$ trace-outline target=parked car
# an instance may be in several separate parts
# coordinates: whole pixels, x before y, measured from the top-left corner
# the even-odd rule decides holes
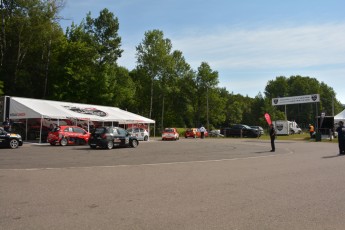
[[[149,137],[149,134],[147,130],[143,128],[131,128],[127,129],[127,130],[131,135],[136,137],[140,142],[140,140],[147,141],[148,141]]]
[[[224,135],[220,133],[220,130],[212,130],[208,133],[210,137],[224,137]]]
[[[201,133],[199,129],[197,128],[188,128],[185,133],[185,138],[191,137],[194,138],[199,138],[201,137]],[[205,131],[204,134],[205,137],[208,137],[209,135],[208,131]]]
[[[260,136],[260,134],[258,130],[252,128],[247,125],[241,124],[235,124],[231,126],[226,128],[221,129],[221,134],[222,134],[227,137],[255,137],[255,138]]]
[[[23,145],[23,143],[21,135],[15,133],[7,132],[2,128],[0,128],[0,146],[3,147],[9,147],[13,149],[18,148],[18,147]]]
[[[47,142],[51,144],[52,145],[60,144],[62,146],[77,144],[79,145],[86,144],[87,144],[90,136],[90,133],[85,130],[84,129],[77,126],[58,126],[48,133]]]
[[[177,128],[165,128],[163,132],[162,133],[162,140],[179,140],[179,134],[176,129]]]
[[[89,144],[90,148],[94,149],[98,147],[104,148],[111,149],[115,147],[131,147],[136,148],[139,144],[139,142],[137,138],[124,129],[119,127],[101,127],[94,129],[91,133],[88,144]]]
[[[264,135],[264,129],[260,126],[250,126],[250,127],[258,130],[260,134],[260,135]]]

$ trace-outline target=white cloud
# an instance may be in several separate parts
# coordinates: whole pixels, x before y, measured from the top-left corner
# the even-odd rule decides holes
[[[274,27],[264,27],[252,29],[228,29],[224,28],[218,29],[211,34],[207,31],[194,31],[190,29],[188,33],[178,34],[174,31],[172,35],[166,35],[172,42],[174,50],[182,51],[188,63],[195,69],[204,61],[210,64],[211,68],[219,72],[220,86],[227,88],[229,92],[239,93],[243,95],[256,96],[259,92],[263,92],[267,82],[278,76],[285,76],[298,75],[314,77],[324,82],[335,90],[339,99],[345,103],[345,94],[339,85],[344,84],[344,80],[345,66],[345,44],[343,40],[345,36],[345,24],[335,23],[333,24],[289,26],[284,28]],[[118,63],[131,69],[135,67],[135,48],[139,43],[135,44],[125,43],[123,56]]]
[[[345,53],[345,43],[342,41],[345,36],[345,24],[326,24],[320,25],[303,26],[286,28],[268,28],[228,30],[224,29],[215,34],[202,36],[201,34],[188,35],[188,37],[172,38],[174,48],[181,50],[192,65],[199,65],[201,61],[206,61],[214,64],[214,68],[229,69],[253,68],[257,69],[270,68],[295,68],[308,67],[318,65],[337,64],[344,63]]]

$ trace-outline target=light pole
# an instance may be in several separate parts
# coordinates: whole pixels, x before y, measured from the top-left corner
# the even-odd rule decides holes
[[[209,99],[208,88],[208,84],[207,87],[207,129],[209,133]]]

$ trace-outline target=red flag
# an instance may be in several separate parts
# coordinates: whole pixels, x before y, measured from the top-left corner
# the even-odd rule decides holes
[[[265,113],[265,118],[268,124],[271,125],[272,123],[270,116],[268,113]]]

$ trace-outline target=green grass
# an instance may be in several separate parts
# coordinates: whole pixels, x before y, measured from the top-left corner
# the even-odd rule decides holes
[[[279,135],[276,140],[285,140],[302,141],[306,141],[315,142],[315,139],[310,139],[310,137],[309,133],[302,133],[302,134],[284,135]],[[336,138],[335,138],[331,141],[328,139],[322,139],[321,142],[338,143],[338,139]],[[270,139],[269,135],[266,134],[262,136],[258,139],[269,140],[271,140]]]
[[[279,135],[276,140],[283,140],[300,141],[304,141],[315,142],[315,139],[310,139],[310,135],[307,131],[306,133],[289,135]],[[186,128],[176,128],[180,136],[180,138],[184,137],[184,133],[185,135]],[[331,141],[328,139],[322,139],[321,142],[336,143],[338,143],[338,139],[336,138],[335,138]],[[270,140],[270,138],[266,131],[266,133],[264,135],[257,139],[266,140]],[[225,137],[228,138],[239,138],[237,137]],[[160,137],[160,135],[155,135],[158,137]],[[213,137],[207,137],[209,138],[213,138]],[[215,137],[214,138],[218,138],[219,137]]]

